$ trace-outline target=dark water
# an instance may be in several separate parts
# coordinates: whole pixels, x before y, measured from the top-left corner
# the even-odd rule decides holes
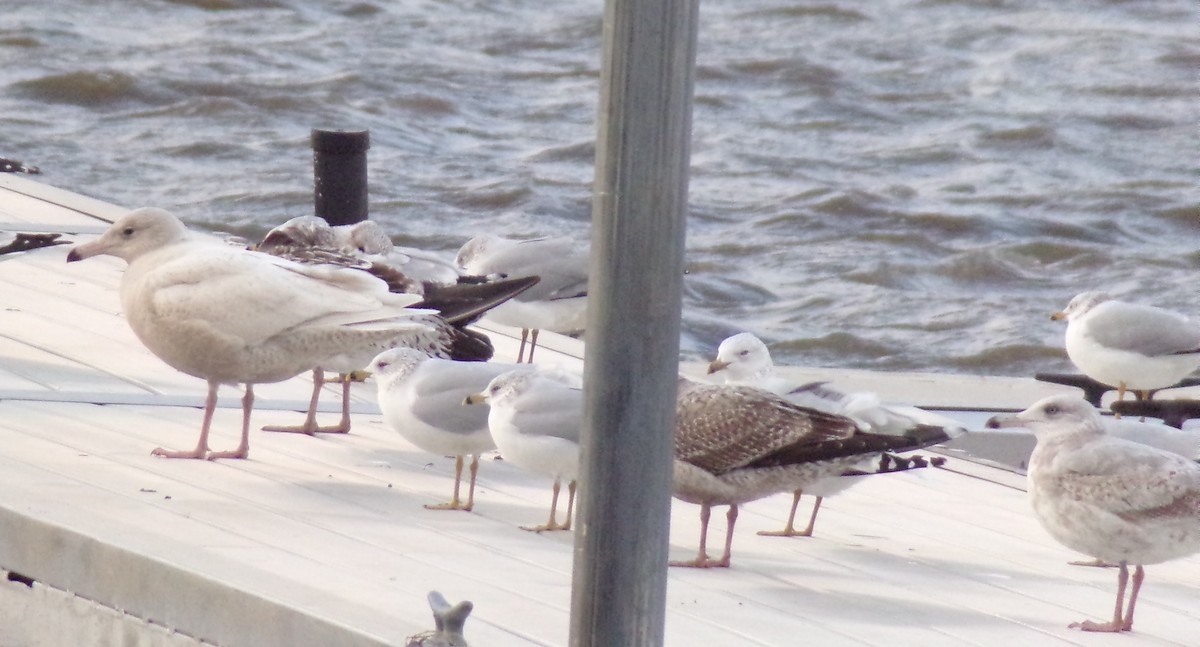
[[[860,368],[1016,375],[1069,368],[1061,350],[1062,328],[1047,318],[1076,292],[1096,288],[1200,316],[1200,3],[1174,0],[704,0],[701,5],[683,353],[706,357],[726,334],[749,328],[768,341],[781,362]],[[0,0],[0,153],[41,167],[49,183],[127,206],[164,206],[197,225],[255,236],[288,217],[312,212],[310,128],[370,129],[371,214],[408,244],[451,251],[481,228],[508,235],[587,234],[600,50],[600,0],[290,1]]]

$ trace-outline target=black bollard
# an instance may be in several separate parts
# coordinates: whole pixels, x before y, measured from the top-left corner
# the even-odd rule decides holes
[[[331,225],[353,224],[368,219],[367,151],[369,147],[369,131],[351,132],[312,129],[311,142],[314,154],[314,193],[315,215],[323,218]]]

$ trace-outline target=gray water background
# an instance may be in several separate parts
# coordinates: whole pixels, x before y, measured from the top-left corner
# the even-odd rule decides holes
[[[1097,289],[1200,317],[1200,1],[1182,0],[702,0],[696,81],[682,351],[688,359],[709,358],[724,335],[749,329],[768,341],[778,362],[836,367],[1010,375],[1070,369],[1062,349],[1062,328],[1047,317],[1078,291]],[[370,130],[371,213],[402,243],[451,252],[478,231],[521,237],[588,233],[600,56],[601,0],[238,1],[234,0],[0,0],[0,154],[39,166],[47,183],[131,207],[153,205],[171,209],[192,225],[257,237],[274,224],[312,211],[311,128]]]

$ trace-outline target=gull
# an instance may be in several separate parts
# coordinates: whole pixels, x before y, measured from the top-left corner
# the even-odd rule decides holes
[[[541,279],[538,285],[489,312],[486,318],[499,324],[522,328],[522,336],[517,362],[523,362],[527,338],[529,342],[529,363],[533,360],[539,329],[566,334],[578,334],[586,325],[588,253],[567,237],[543,238],[521,241],[486,235],[471,239],[458,251],[455,263],[462,271],[475,275],[512,277],[537,276]]]
[[[1187,556],[1200,550],[1200,465],[1183,456],[1107,434],[1099,411],[1080,397],[1060,395],[1042,399],[1017,415],[993,417],[988,426],[1026,428],[1034,432],[1037,442],[1029,463],[1028,478],[1029,498],[1038,520],[1052,537],[1070,549],[1119,565],[1117,595],[1112,621],[1101,623],[1087,620],[1069,625],[1086,631],[1117,632],[1132,629],[1135,603],[1145,576],[1143,567]],[[1131,565],[1135,566],[1128,605],[1123,604]]]
[[[419,294],[423,297],[414,307],[435,310],[444,322],[438,338],[444,342],[423,348],[430,356],[467,361],[486,361],[492,357],[493,348],[487,336],[466,327],[489,309],[511,298],[537,283],[536,277],[457,283],[459,276],[450,262],[414,261],[416,257],[396,252],[390,239],[378,224],[370,221],[332,227],[323,219],[313,216],[304,216],[291,219],[270,231],[255,248],[260,251],[306,264],[328,264],[360,269],[385,280],[392,292]],[[350,385],[353,374],[363,369],[385,347],[374,343],[352,352],[331,357],[313,369],[313,390],[304,423],[297,426],[265,426],[265,431],[312,433],[347,433],[350,429]],[[315,418],[326,370],[336,371],[341,388],[342,414],[337,425],[319,426]]]
[[[26,233],[14,232],[11,236],[6,233],[0,233],[0,251],[0,255],[24,252],[41,248],[72,243],[72,241],[60,238],[62,233]]]
[[[864,430],[851,418],[798,406],[771,392],[748,386],[701,384],[681,377],[677,396],[674,473],[674,497],[700,506],[701,536],[698,554],[695,560],[672,562],[673,567],[729,567],[734,526],[740,504],[781,492],[806,488],[818,481],[864,467],[865,462],[886,451],[911,451],[949,439],[942,429],[920,426],[898,435],[875,434]],[[706,550],[707,528],[712,506],[729,505],[727,529],[723,556],[718,560],[709,559]]]
[[[128,264],[119,287],[122,306],[133,332],[148,349],[173,368],[208,382],[208,393],[200,436],[194,450],[178,451],[156,448],[153,454],[171,458],[246,458],[249,448],[249,422],[254,398],[252,385],[286,380],[341,353],[353,353],[365,346],[402,344],[423,347],[442,343],[436,317],[410,307],[420,296],[390,293],[385,283],[364,272],[335,267],[304,265],[273,256],[230,246],[214,238],[189,232],[181,221],[164,209],[141,208],[120,217],[99,239],[73,247],[68,256],[68,263],[103,254],[121,258]],[[208,436],[220,385],[244,383],[242,441],[234,451],[209,452]]]
[[[708,373],[723,375],[726,384],[754,386],[782,396],[795,404],[851,418],[862,428],[878,434],[899,435],[921,426],[941,427],[951,439],[966,432],[955,420],[914,407],[885,404],[873,392],[844,393],[827,386],[822,381],[799,384],[775,373],[774,364],[767,346],[752,333],[744,332],[726,338],[719,346],[717,357],[708,365]],[[821,479],[793,492],[792,505],[785,527],[778,531],[759,531],[760,536],[812,536],[816,518],[824,498],[841,492],[860,481],[850,474]],[[799,502],[803,492],[816,497],[808,524],[803,530],[795,530],[794,522]]]
[[[536,369],[531,366],[502,373],[491,381],[482,392],[468,396],[463,404],[474,405],[484,403],[489,404],[488,425],[496,445],[505,459],[526,470],[552,477],[554,481],[549,520],[546,524],[522,528],[537,532],[570,529],[579,467],[580,433],[582,418],[583,396],[578,377],[557,369]],[[565,521],[559,524],[555,516],[562,480],[568,481],[568,504]]]
[[[1100,423],[1104,433],[1115,438],[1137,443],[1175,454],[1194,462],[1200,461],[1200,428],[1179,429],[1166,424],[1145,422],[1101,416]],[[1092,560],[1082,561],[1070,561],[1070,565],[1093,567],[1117,567],[1117,564],[1097,558]],[[1002,428],[1003,416],[997,416],[987,421],[986,428]],[[1016,423],[1009,423],[1010,428]]]
[[[397,246],[376,221],[364,220],[352,225],[334,226],[333,231],[337,241],[343,249],[352,250],[366,261],[391,267],[412,279],[427,284],[443,285],[457,283],[464,279],[469,281],[477,277],[463,276],[454,262],[435,253],[414,248]]]
[[[463,634],[466,620],[473,609],[473,603],[469,601],[464,601],[452,606],[448,602],[441,593],[432,590],[428,595],[428,601],[433,612],[436,629],[411,636],[406,639],[406,647],[469,647]]]
[[[455,456],[455,479],[452,500],[448,503],[424,506],[430,509],[472,510],[480,454],[496,447],[488,427],[488,409],[484,407],[465,407],[461,405],[467,396],[482,391],[493,378],[516,367],[516,365],[490,362],[466,362],[432,358],[422,352],[408,348],[395,348],[380,353],[367,368],[377,382],[379,405],[386,423],[420,449],[434,454]],[[473,457],[469,468],[470,478],[467,500],[464,504],[459,497],[464,460],[467,455]]]
[[[0,173],[14,173],[41,174],[40,168],[34,166],[25,164],[17,160],[8,158],[0,157]]]
[[[1149,391],[1173,386],[1200,366],[1200,325],[1181,314],[1157,307],[1128,303],[1114,299],[1104,292],[1092,291],[1079,294],[1072,299],[1064,310],[1051,315],[1052,320],[1067,320],[1065,345],[1068,356],[1078,369],[1093,380],[1118,389],[1118,400],[1123,400],[1126,390],[1139,391],[1143,399],[1149,399]]]

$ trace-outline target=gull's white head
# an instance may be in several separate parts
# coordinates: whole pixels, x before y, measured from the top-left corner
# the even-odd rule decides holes
[[[369,220],[365,220],[355,224],[349,228],[348,239],[343,241],[343,245],[350,248],[346,251],[355,251],[366,254],[387,254],[393,250],[394,245],[391,239],[377,222]]]
[[[1056,321],[1063,320],[1071,321],[1079,319],[1098,305],[1106,301],[1113,300],[1110,295],[1101,291],[1087,291],[1079,294],[1072,298],[1065,309],[1051,315],[1051,319]]]
[[[995,416],[988,421],[987,428],[1027,428],[1039,437],[1083,432],[1104,434],[1102,417],[1095,407],[1079,396],[1069,395],[1055,395],[1038,401],[1025,410],[1015,415]]]
[[[491,270],[487,265],[488,257],[501,247],[506,247],[516,243],[490,234],[484,234],[472,238],[461,247],[455,256],[455,264],[461,270],[470,274],[490,274]]]
[[[397,347],[382,352],[373,359],[367,369],[381,384],[404,378],[412,374],[422,363],[431,358],[426,354],[413,348],[403,347]]]
[[[768,348],[761,340],[751,333],[745,332],[728,337],[719,345],[717,357],[709,364],[708,374],[722,372],[726,383],[739,383],[759,377],[773,367],[773,362]]]
[[[122,259],[129,263],[147,253],[186,239],[189,232],[180,220],[165,210],[156,208],[141,208],[130,212],[113,223],[102,236],[94,241],[75,246],[70,252],[67,258],[68,262],[78,261],[94,256],[108,254]]]
[[[477,404],[484,403],[494,406],[501,406],[518,398],[528,390],[537,377],[537,370],[531,367],[524,367],[503,373],[492,379],[481,393],[471,395],[466,398],[463,404]]]

